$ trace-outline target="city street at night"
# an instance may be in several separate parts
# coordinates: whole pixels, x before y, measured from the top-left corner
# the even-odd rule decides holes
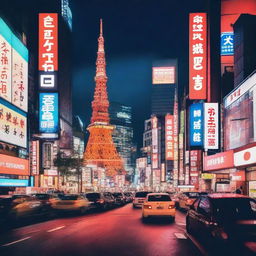
[[[0,256],[237,256],[256,256],[256,9],[256,0],[41,0],[0,0]]]
[[[143,223],[141,217],[141,209],[133,209],[130,203],[124,207],[112,210],[102,213],[93,213],[83,216],[71,216],[18,228],[11,231],[0,239],[0,255],[38,255],[42,256],[49,255],[75,255],[98,256],[104,255],[141,256],[150,256],[187,255],[196,256],[201,255],[185,234],[185,214],[178,212],[176,218],[176,222],[172,223],[169,219],[153,220]]]

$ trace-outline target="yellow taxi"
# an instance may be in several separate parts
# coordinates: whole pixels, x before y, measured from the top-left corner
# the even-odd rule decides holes
[[[60,212],[75,211],[81,213],[79,214],[84,214],[89,208],[90,204],[89,200],[82,196],[75,194],[65,194],[61,195],[58,195],[58,198],[56,198],[53,200],[52,201],[52,207],[55,211]]]
[[[154,216],[164,216],[171,217],[173,221],[174,220],[176,211],[175,206],[175,202],[172,201],[170,195],[167,193],[151,193],[149,194],[148,194],[143,205],[142,213],[142,217],[144,220],[149,217]]]

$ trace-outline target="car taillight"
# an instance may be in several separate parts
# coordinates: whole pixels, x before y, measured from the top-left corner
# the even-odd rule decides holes
[[[187,199],[186,203],[188,204],[192,204],[194,202],[190,199]]]
[[[144,205],[144,208],[147,209],[152,209],[152,206],[150,205]]]
[[[100,199],[96,202],[103,203],[104,203],[104,199]]]
[[[170,205],[169,204],[168,209],[174,209],[176,207],[174,205]]]

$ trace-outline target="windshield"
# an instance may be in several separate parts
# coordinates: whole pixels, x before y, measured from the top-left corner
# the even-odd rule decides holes
[[[191,198],[195,198],[199,197],[199,193],[195,192],[185,192],[187,193],[183,193],[188,197]]]
[[[149,192],[137,192],[135,195],[135,197],[138,197],[145,198]]]
[[[171,201],[171,199],[169,195],[151,195],[149,196],[148,197],[148,201],[156,201],[154,202],[163,201]]]
[[[78,199],[78,195],[63,195],[58,197],[62,200],[77,200]]]
[[[218,219],[227,220],[235,220],[252,219],[256,219],[256,201],[248,198],[219,198],[213,200],[213,209],[214,213]]]
[[[86,194],[86,198],[90,201],[91,200],[95,200],[100,199],[100,194],[98,193],[88,193],[90,194]]]
[[[42,200],[46,200],[50,198],[51,197],[47,194],[34,194],[33,196],[37,198],[38,199]]]
[[[120,193],[113,193],[113,196],[116,197],[122,197],[122,194]]]

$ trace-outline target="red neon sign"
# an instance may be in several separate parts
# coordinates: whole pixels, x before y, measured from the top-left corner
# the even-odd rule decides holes
[[[174,116],[169,114],[167,114],[165,118],[165,135],[166,147],[166,160],[174,160]]]
[[[39,70],[42,71],[48,72],[57,71],[58,69],[58,14],[56,13],[40,13],[39,16]]]
[[[189,24],[189,99],[206,99],[207,77],[207,21],[207,17],[206,13],[190,13]]]

